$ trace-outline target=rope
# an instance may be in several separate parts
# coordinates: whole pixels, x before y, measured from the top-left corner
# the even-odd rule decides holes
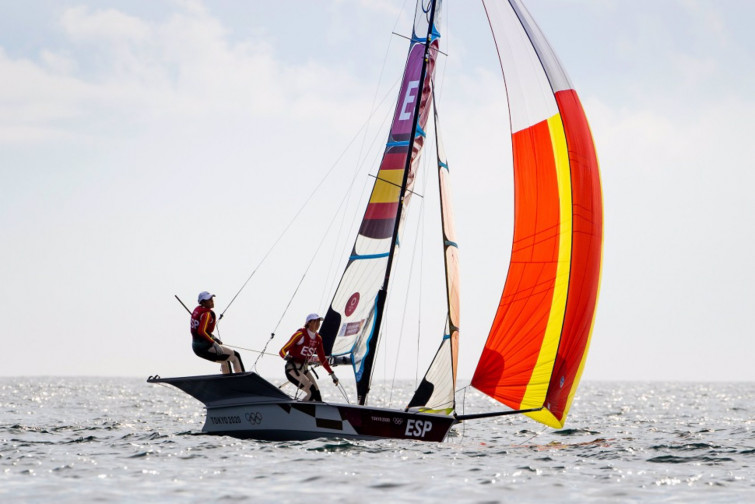
[[[537,432],[531,437],[526,440],[525,443],[529,444],[530,443],[536,438],[540,436],[541,434],[547,430],[548,430],[548,426],[543,426],[541,430],[538,432]]]
[[[423,240],[421,240],[421,236],[424,231],[424,198],[420,204],[420,223],[417,227],[422,229],[422,233],[418,229],[417,236],[419,237],[415,243],[412,252],[412,257],[408,276],[411,280],[414,269],[415,261],[417,254],[417,250],[422,246]],[[399,336],[396,353],[396,357],[394,361],[394,370],[391,385],[391,389],[389,397],[389,404],[391,403],[397,370],[400,353],[401,343],[403,338]],[[406,320],[407,306],[405,303],[402,315],[401,326],[399,331],[399,335],[403,334]],[[415,364],[415,390],[417,386],[417,376],[419,364],[419,333],[417,338],[418,342],[417,361]],[[408,282],[406,288],[405,298],[409,299],[409,290],[412,282]],[[421,307],[421,289],[422,279],[420,273],[420,298],[418,303]],[[419,241],[420,247],[416,246]]]
[[[408,275],[410,280],[407,284],[405,298],[408,299],[415,266],[418,249],[420,258],[424,256],[425,220],[426,220],[425,203],[425,199],[421,197],[419,205],[419,213],[414,245]],[[423,261],[420,259],[418,306],[417,347],[415,366],[415,379],[414,388],[417,388],[418,379],[420,348],[421,320],[423,273]],[[427,190],[427,185],[430,177],[428,174],[428,166],[430,163],[427,156],[423,156],[421,160],[415,175],[415,180],[422,174],[422,193],[425,194]],[[400,353],[401,343],[403,338],[399,337],[394,364],[394,368],[389,399],[390,404],[394,387]],[[405,304],[399,334],[403,336],[406,319],[407,309],[407,304]],[[424,148],[430,149],[432,145],[428,145]]]
[[[340,391],[345,400],[346,400],[347,404],[351,404],[348,398],[348,396],[340,380],[337,386],[337,387]]]
[[[265,355],[276,355],[278,354],[269,353],[265,352],[266,347],[261,350],[256,350],[243,347],[240,346],[223,343],[223,346],[226,346],[230,348],[242,350],[260,354],[260,355],[264,354]]]
[[[464,413],[465,409],[466,395],[468,387],[469,386],[465,386],[462,390],[464,391],[462,405],[462,410]],[[462,431],[461,440],[463,441],[465,434],[466,426],[464,422],[462,422]]]
[[[351,182],[343,199],[342,204],[347,206],[356,192],[353,189],[357,177],[362,170],[368,159],[374,159],[375,165],[379,162],[377,160],[384,150],[384,145],[381,145],[382,149],[379,153],[372,155],[369,154],[373,150],[381,137],[374,135],[371,143],[367,150],[369,152],[362,157],[361,150],[357,159],[362,158],[357,169],[355,170]],[[339,230],[334,241],[334,250],[341,250],[346,247],[345,243],[349,240],[351,233],[344,233],[343,231],[346,218],[346,212],[344,212],[340,221]],[[336,254],[332,254],[334,258],[328,270],[327,281],[328,288],[323,291],[333,292],[336,287],[336,281],[338,278],[335,273],[331,274],[337,261]],[[378,106],[373,108],[372,117],[376,113],[378,109],[393,92],[398,86],[399,82],[397,79],[383,98]],[[393,117],[394,111],[389,109],[385,113],[378,130],[382,131],[387,129],[386,125],[389,119]],[[356,210],[352,215],[351,223],[349,225],[349,230],[356,228],[356,221],[363,215]],[[365,194],[369,180],[370,178],[366,177],[360,194]],[[323,293],[321,304],[325,302]],[[342,236],[344,239],[337,239]],[[367,136],[366,130],[364,135]]]

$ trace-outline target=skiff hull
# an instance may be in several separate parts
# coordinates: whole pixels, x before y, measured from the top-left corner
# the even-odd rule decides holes
[[[293,399],[255,373],[244,373],[232,375],[213,375],[171,378],[149,377],[148,383],[166,383],[177,387],[205,404],[207,413],[203,433],[264,440],[303,440],[319,438],[378,439],[406,439],[442,442],[456,421],[453,416],[429,414],[363,406],[299,401]]]

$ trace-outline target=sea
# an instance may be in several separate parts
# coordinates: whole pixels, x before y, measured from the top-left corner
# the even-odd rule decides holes
[[[457,425],[444,443],[387,440],[359,441],[339,439],[281,442],[246,440],[200,434],[205,414],[202,404],[171,386],[146,384],[146,378],[22,377],[0,379],[0,502],[268,502],[272,503],[333,502],[457,502],[468,503],[703,502],[708,503],[755,502],[755,383],[583,382],[575,397],[565,429],[555,430],[521,416],[473,420]],[[497,410],[497,404],[466,386],[457,395],[458,409],[468,413]],[[381,404],[407,400],[414,382],[377,383],[372,394]]]

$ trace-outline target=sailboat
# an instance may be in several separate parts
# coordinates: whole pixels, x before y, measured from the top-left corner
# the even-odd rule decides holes
[[[203,432],[245,438],[287,440],[327,437],[366,439],[388,438],[442,441],[457,423],[497,415],[522,414],[554,428],[563,427],[582,374],[592,333],[600,281],[603,222],[599,168],[591,133],[579,98],[555,54],[521,0],[483,0],[502,68],[509,107],[514,177],[514,230],[508,272],[491,328],[470,385],[502,404],[498,411],[464,414],[457,412],[455,395],[460,339],[459,257],[450,195],[449,168],[439,137],[439,119],[434,93],[434,74],[439,51],[442,0],[418,0],[405,68],[382,160],[349,258],[320,330],[331,363],[352,368],[358,397],[355,404],[298,401],[255,372],[172,378],[149,377],[149,383],[169,383],[204,403],[207,411]],[[423,152],[431,113],[434,119],[444,258],[447,314],[444,334],[440,335],[438,349],[416,391],[403,410],[369,406],[370,388],[386,304],[406,212],[412,197],[417,164]]]

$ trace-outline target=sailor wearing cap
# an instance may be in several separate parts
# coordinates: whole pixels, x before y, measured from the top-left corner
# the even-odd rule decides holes
[[[281,349],[279,353],[286,361],[285,370],[287,379],[306,393],[304,401],[323,401],[316,381],[310,372],[309,364],[319,362],[330,375],[335,385],[339,385],[338,379],[332,370],[328,362],[324,351],[322,339],[318,332],[322,319],[317,313],[311,313],[306,317],[305,326],[296,331],[289,340]]]
[[[221,370],[223,374],[230,374],[232,365],[235,373],[245,372],[239,353],[226,346],[223,346],[222,341],[211,333],[215,330],[216,316],[213,310],[215,295],[203,290],[198,296],[198,305],[191,314],[192,349],[197,356],[215,362],[221,362]]]

